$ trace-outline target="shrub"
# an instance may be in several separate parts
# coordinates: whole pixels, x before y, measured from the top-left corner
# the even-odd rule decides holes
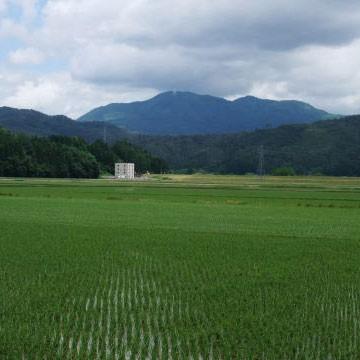
[[[296,175],[295,170],[291,167],[279,167],[272,170],[272,175],[277,176],[294,176]]]

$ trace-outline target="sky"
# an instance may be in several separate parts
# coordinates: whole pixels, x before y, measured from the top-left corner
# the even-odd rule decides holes
[[[305,101],[333,113],[342,114],[360,113],[360,0],[354,0],[168,0],[0,0],[0,106],[31,108],[50,114],[64,114],[75,118],[98,106],[114,102],[127,102],[146,99],[167,90],[189,91],[232,99],[246,95],[275,99],[295,99]]]

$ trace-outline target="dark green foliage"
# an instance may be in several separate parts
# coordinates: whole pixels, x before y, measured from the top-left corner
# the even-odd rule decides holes
[[[99,162],[102,170],[111,173],[113,172],[115,162],[128,162],[135,163],[135,170],[139,175],[148,171],[154,173],[162,173],[168,170],[167,164],[162,160],[153,156],[148,152],[132,144],[125,140],[119,141],[111,145],[109,145],[99,140],[88,146],[89,150],[96,158]]]
[[[98,140],[89,146],[84,140],[75,137],[53,136],[49,138],[41,137],[31,137],[24,135],[13,134],[0,128],[0,176],[11,177],[39,177],[62,178],[98,178],[100,170],[112,173],[115,162],[121,159],[127,161],[135,162],[137,173],[142,173],[147,171],[163,173],[168,169],[165,162],[160,159],[152,157],[149,153],[125,141],[117,142],[112,147]]]
[[[277,176],[295,176],[295,170],[291,167],[280,167],[272,170],[272,175]]]
[[[172,170],[195,171],[204,170],[208,172],[242,174],[257,172],[259,159],[258,150],[260,146],[264,146],[265,170],[269,175],[276,168],[291,167],[298,174],[311,175],[360,176],[360,116],[352,116],[341,119],[322,121],[309,125],[286,125],[276,128],[235,134],[192,136],[168,136],[154,137],[144,136],[132,137],[134,142],[140,144],[153,154],[162,158],[167,162]]]
[[[146,101],[123,104],[112,104],[95,109],[81,117],[79,121],[105,121],[122,128],[145,134],[167,135],[188,134],[216,134],[230,133],[261,128],[275,127],[283,124],[298,123],[307,123],[331,117],[327,112],[317,109],[308,104],[297,101],[277,101],[260,99],[250,96],[231,101],[211,96],[194,94],[189,92],[166,92]]]
[[[112,173],[114,170],[114,165],[117,160],[116,157],[115,153],[111,150],[107,144],[102,141],[98,140],[93,143],[89,145],[89,150],[95,157],[99,162],[101,167],[101,171],[103,172]]]
[[[96,140],[104,136],[104,122],[78,123],[64,117],[48,117],[43,114],[28,110],[18,110],[7,108],[0,108],[0,124],[15,132],[22,131],[31,134],[47,135],[51,134],[79,136],[90,143],[96,141],[91,146],[61,137],[56,137],[63,140],[65,145],[81,149],[83,151],[89,150],[98,160],[102,172],[112,173],[115,161],[121,160],[135,162],[137,172],[147,172],[160,173],[167,170],[166,164],[160,159],[164,159],[172,171],[190,173],[202,171],[208,172],[237,174],[256,173],[258,166],[258,148],[263,144],[265,153],[265,170],[269,175],[275,168],[292,167],[296,174],[313,175],[360,176],[360,115],[334,120],[321,121],[310,125],[306,124],[284,125],[280,127],[233,134],[223,134],[182,136],[153,136],[130,134],[109,124],[107,134],[108,145]],[[6,168],[16,167],[16,174],[33,173],[31,161],[29,153],[23,149],[16,152],[10,152],[6,157]],[[242,100],[253,104],[255,113],[254,99],[246,98]],[[41,167],[35,172],[44,173],[44,169]],[[165,95],[155,100],[161,103]],[[24,143],[28,144],[24,137],[20,137]],[[130,143],[142,148],[132,147]],[[79,134],[79,125],[82,129]],[[124,141],[125,136],[129,142]],[[144,152],[143,148],[150,152]]]
[[[136,171],[142,173],[148,171],[156,173],[162,173],[167,171],[168,167],[166,163],[161,159],[156,157],[151,156],[150,153],[134,145],[127,141],[120,141],[122,142],[117,142],[111,147],[116,156],[125,162],[134,162],[136,165]]]
[[[97,178],[99,175],[99,167],[97,162],[93,155],[88,152],[84,141],[76,138],[70,139],[64,137],[60,138],[46,138],[30,137],[23,135],[16,135],[0,129],[0,176],[39,177],[68,178]]]
[[[112,142],[126,137],[129,134],[124,130],[110,124],[95,121],[91,123],[86,124],[75,121],[65,116],[51,116],[32,110],[15,109],[8,107],[0,107],[0,126],[16,133],[24,133],[39,136],[47,136],[54,135],[80,137],[89,142],[92,142],[104,136],[104,126],[106,133],[108,142]]]

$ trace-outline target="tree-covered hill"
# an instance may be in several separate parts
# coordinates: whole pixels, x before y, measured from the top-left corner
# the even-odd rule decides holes
[[[41,137],[32,137],[20,134],[13,134],[0,128],[0,176],[13,177],[40,177],[63,178],[97,178],[99,175],[99,164],[94,156],[88,151],[86,143],[82,139],[74,138],[68,141],[60,141],[60,139]]]
[[[95,156],[102,171],[112,172],[114,162],[119,158],[125,161],[135,162],[139,171],[162,172],[166,170],[166,164],[160,159],[164,159],[173,171],[189,172],[202,170],[210,172],[243,174],[257,171],[258,163],[258,148],[264,146],[266,172],[308,174],[320,174],[342,176],[360,176],[360,116],[345,117],[340,119],[322,121],[311,124],[301,124],[285,125],[275,128],[228,134],[161,136],[142,135],[125,132],[111,125],[107,125],[107,144],[102,143],[104,123],[79,123],[64,117],[49,117],[43,114],[26,110],[19,111],[20,117],[12,123],[9,116],[3,116],[6,111],[15,114],[14,109],[2,108],[0,112],[0,125],[4,124],[13,131],[27,132],[31,134],[40,131],[39,135],[62,134],[81,137],[88,142],[87,150]],[[29,174],[36,174],[40,172],[29,170]],[[66,125],[59,127],[59,123]],[[22,124],[18,128],[15,124]],[[47,141],[39,139],[35,141]],[[142,151],[146,149],[149,153]]]
[[[330,120],[317,122],[309,125],[304,124],[286,125],[277,128],[223,135],[183,136],[164,136],[156,137],[142,136],[132,139],[135,143],[140,144],[151,152],[167,161],[173,170],[192,171],[202,170],[211,172],[243,174],[257,171],[259,158],[259,146],[264,146],[265,168],[266,172],[270,173],[279,168],[286,167],[294,168],[296,174],[320,174],[340,176],[360,176],[360,116],[351,116],[338,120]]]
[[[104,138],[104,130],[108,142],[113,142],[124,138],[129,135],[126,131],[110,124],[101,122],[94,122],[85,124],[73,120],[65,116],[60,115],[56,116],[50,116],[37,111],[24,109],[18,109],[7,107],[0,107],[0,127],[5,128],[17,133],[24,133],[32,135],[43,136],[57,135],[66,136],[77,136],[82,138],[89,142]]]
[[[331,115],[308,104],[297,101],[283,101],[265,100],[250,96],[231,101],[212,96],[195,94],[188,92],[167,92],[158,95],[150,100],[123,104],[112,104],[95,109],[80,117],[79,121],[105,121],[125,129],[144,134],[162,135],[197,134],[213,134],[234,133],[246,130],[253,130],[257,128],[275,127],[283,124],[308,123],[330,117]]]
[[[101,172],[113,173],[115,161],[136,162],[136,173],[143,173],[147,171],[158,173],[166,171],[167,167],[166,163],[160,159],[152,156],[146,151],[124,140],[116,142],[111,145],[106,144],[99,140],[91,144],[86,143],[83,139],[76,137],[55,136],[47,137],[37,137],[20,134],[15,134],[0,128],[0,176],[11,177],[38,177],[61,178],[97,178]]]

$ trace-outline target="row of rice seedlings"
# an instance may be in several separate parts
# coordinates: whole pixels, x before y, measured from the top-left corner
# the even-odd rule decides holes
[[[353,288],[339,287],[334,286],[323,292],[316,297],[312,296],[312,300],[304,313],[303,323],[299,325],[303,328],[303,342],[297,347],[297,358],[301,358],[304,354],[320,359],[324,358],[335,359],[358,359],[360,355],[359,339],[360,327],[360,293]]]
[[[77,359],[85,358],[104,359],[137,359],[225,358],[229,355],[222,356],[219,349],[215,349],[211,341],[207,342],[191,333],[199,334],[198,330],[204,329],[206,333],[207,319],[199,309],[190,307],[186,294],[180,291],[181,279],[175,279],[171,286],[159,276],[165,269],[164,264],[140,258],[132,267],[111,267],[102,269],[103,273],[94,283],[94,288],[85,288],[82,296],[69,298],[64,302],[63,313],[52,315],[48,334],[43,341],[43,350],[36,354],[36,358],[52,358]],[[336,287],[331,284],[330,279],[325,279],[318,296],[314,296],[313,291],[305,286],[304,302],[292,317],[297,321],[297,340],[286,336],[282,338],[274,334],[273,340],[283,358],[308,358],[355,359],[359,357],[360,303],[360,295],[356,288]],[[274,302],[278,301],[275,289],[268,292],[263,292],[259,299],[253,302],[263,306],[253,308],[257,312],[263,312]],[[191,273],[193,283],[198,283],[208,277],[207,270],[204,266],[202,271]],[[236,353],[239,359],[252,358],[248,351]],[[272,349],[262,351],[264,359],[271,358]],[[260,337],[258,349],[265,348]],[[167,271],[174,271],[166,264]],[[290,344],[297,345],[290,351]],[[209,314],[215,319],[217,314]],[[188,331],[187,336],[181,329]],[[33,357],[24,355],[24,359]]]
[[[335,285],[333,277],[325,273],[320,285],[315,289],[311,282],[304,281],[303,303],[299,304],[294,313],[288,313],[292,328],[291,335],[283,334],[280,328],[274,333],[270,335],[273,348],[268,348],[265,340],[260,337],[256,339],[258,349],[252,353],[250,349],[236,353],[236,357],[242,359],[257,357],[266,359],[273,358],[277,353],[280,358],[287,359],[291,358],[302,359],[358,359],[360,355],[360,343],[359,339],[360,329],[360,293],[355,284],[350,289],[347,283],[342,286]],[[275,287],[269,291],[264,291],[261,299],[253,298],[249,299],[254,306],[254,318],[260,318],[273,308],[281,300]],[[191,284],[208,284],[214,274],[210,275],[209,266],[199,257],[197,261],[198,268],[190,267],[184,262],[183,268]],[[206,327],[207,320],[202,312],[196,312],[196,309],[192,309],[192,314],[198,314],[198,323]],[[239,327],[239,334],[230,334],[233,338],[229,340],[234,342],[235,338],[241,336]],[[213,322],[218,314],[210,314]],[[242,347],[246,349],[248,343],[244,342]],[[215,350],[216,356],[221,357],[220,353]],[[224,345],[226,339],[222,338],[223,344]],[[254,336],[249,333],[249,337]]]
[[[205,355],[196,338],[187,339],[178,333],[177,328],[193,323],[197,313],[191,310],[187,302],[182,300],[179,292],[171,293],[170,287],[159,282],[156,278],[156,274],[164,270],[145,260],[143,264],[139,263],[131,267],[107,271],[105,275],[99,278],[97,287],[93,288],[91,295],[67,299],[64,307],[65,311],[60,316],[57,324],[54,318],[53,324],[54,328],[49,331],[49,343],[53,347],[52,351],[58,358],[67,359],[84,358],[107,359],[154,359],[201,358],[210,357]],[[207,355],[211,354],[212,350],[209,346]]]
[[[186,294],[180,291],[182,279],[176,278],[171,285],[158,276],[166,270],[170,272],[175,271],[170,266],[140,258],[132,267],[103,267],[99,279],[94,279],[93,288],[88,288],[78,279],[83,295],[66,299],[62,307],[63,312],[51,315],[49,333],[44,337],[41,350],[33,354],[23,354],[24,359],[40,358],[83,359],[139,359],[228,358],[228,353],[223,357],[210,341],[204,344],[198,335],[191,336],[192,330],[204,328],[207,324],[204,316],[199,309],[191,308]],[[286,336],[281,339],[275,333],[272,340],[277,347],[279,358],[310,359],[359,359],[360,303],[360,294],[355,286],[351,288],[345,286],[337,287],[331,283],[331,278],[325,277],[316,297],[312,288],[305,284],[304,303],[290,317],[297,321],[297,340]],[[276,288],[267,292],[263,290],[262,299],[253,303],[267,302],[269,306],[279,299],[275,296]],[[191,273],[193,283],[198,283],[209,277],[205,265],[202,271]],[[260,358],[272,358],[273,352],[269,349],[255,355]],[[243,359],[251,358],[250,352],[245,351],[236,357]],[[258,339],[259,349],[264,348],[262,338]],[[254,310],[262,312],[266,310],[265,305]],[[188,337],[181,330],[182,326],[189,331]],[[291,344],[297,345],[291,350]],[[36,322],[41,323],[40,317]]]

